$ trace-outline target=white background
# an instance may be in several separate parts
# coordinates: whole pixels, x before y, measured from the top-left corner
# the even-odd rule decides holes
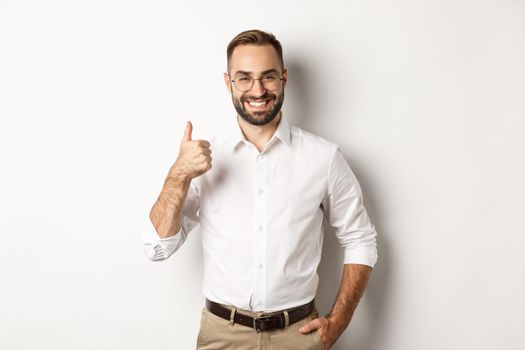
[[[343,350],[523,349],[525,328],[524,275],[525,122],[525,3],[521,1],[263,1],[196,2],[156,1],[0,1],[0,350],[28,349],[193,349],[203,302],[200,236],[195,230],[181,250],[163,263],[150,262],[143,253],[140,232],[143,222],[161,188],[168,170],[175,159],[186,119],[194,122],[194,138],[210,138],[236,115],[222,80],[227,42],[240,31],[257,27],[274,33],[282,43],[289,75],[284,112],[292,123],[340,144],[362,187],[368,212],[378,231],[379,257],[369,288],[351,324],[334,349]],[[318,301],[322,312],[328,312],[339,286],[342,252],[330,231],[326,231]]]

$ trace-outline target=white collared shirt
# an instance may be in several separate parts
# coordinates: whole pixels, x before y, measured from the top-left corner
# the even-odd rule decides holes
[[[329,221],[344,251],[344,263],[374,266],[377,259],[376,232],[364,208],[360,185],[336,144],[291,125],[282,116],[277,129],[260,154],[255,146],[245,139],[238,124],[210,140],[213,158],[211,170],[192,180],[183,209],[182,228],[176,235],[161,240],[147,215],[143,233],[145,254],[153,261],[165,260],[180,248],[193,228],[200,223],[204,266],[203,295],[210,300],[247,310],[271,312],[304,304],[314,299],[318,285],[317,267],[320,262],[323,238],[323,218]]]

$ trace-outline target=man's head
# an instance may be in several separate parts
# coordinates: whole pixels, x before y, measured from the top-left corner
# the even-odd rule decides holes
[[[278,114],[281,109],[284,99],[284,89],[287,79],[287,72],[284,68],[281,45],[273,35],[259,30],[250,30],[239,33],[229,44],[227,50],[228,72],[224,74],[225,83],[232,96],[232,100],[235,108],[241,118],[254,125],[264,125],[272,121]]]

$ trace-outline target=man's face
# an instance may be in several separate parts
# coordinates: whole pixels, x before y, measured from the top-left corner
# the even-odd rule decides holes
[[[244,120],[253,125],[264,125],[272,121],[277,115],[281,109],[284,99],[284,89],[287,79],[287,71],[281,68],[278,56],[276,50],[270,45],[259,46],[253,45],[242,45],[235,48],[230,59],[229,70],[229,77],[227,73],[224,74],[225,83],[232,96],[232,101],[237,112]],[[244,92],[240,91],[231,80],[238,78],[246,79],[248,77],[258,79],[269,80],[272,74],[278,79],[283,78],[283,80],[278,82],[275,90],[264,86],[261,80],[254,80],[253,86],[248,90]]]

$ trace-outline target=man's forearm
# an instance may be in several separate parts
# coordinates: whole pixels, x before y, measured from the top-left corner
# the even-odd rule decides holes
[[[317,331],[323,343],[325,349],[330,349],[349,324],[362,295],[364,294],[372,268],[370,266],[357,264],[345,264],[341,283],[337,298],[330,312],[325,316],[314,319],[298,329],[303,333],[308,333],[312,331]]]
[[[165,181],[162,191],[150,212],[150,219],[158,233],[160,238],[166,238],[174,235],[179,232],[181,225],[182,210],[189,188],[191,182],[191,178],[185,174],[177,171],[176,169],[172,169]]]
[[[192,179],[203,174],[211,169],[211,154],[210,143],[205,140],[192,140],[192,133],[193,127],[191,122],[187,122],[183,137],[180,146],[179,154],[176,161],[171,168],[164,184],[163,189],[156,202],[150,212],[150,218],[158,234],[162,238],[172,237],[180,231],[181,225],[182,212],[190,185]]]
[[[372,269],[370,266],[357,264],[345,264],[340,288],[335,302],[330,313],[326,316],[334,321],[340,327],[342,327],[341,331],[347,327],[353,316],[355,310],[366,288]]]

